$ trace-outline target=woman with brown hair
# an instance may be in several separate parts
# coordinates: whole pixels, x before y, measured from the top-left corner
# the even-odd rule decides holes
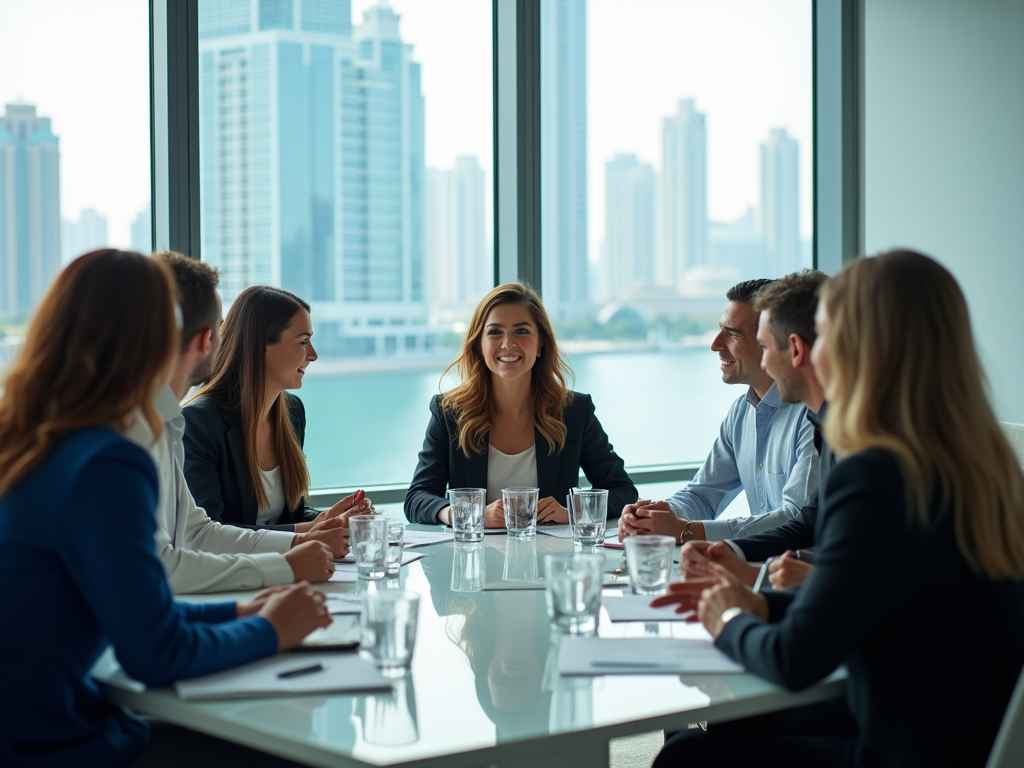
[[[209,380],[182,411],[186,421],[184,474],[193,497],[212,519],[228,524],[279,529],[303,533],[316,526],[345,525],[346,516],[372,510],[372,503],[359,490],[324,513],[307,506],[304,498],[309,486],[309,474],[302,450],[306,420],[302,401],[285,390],[301,388],[307,365],[316,360],[309,304],[290,292],[267,286],[252,286],[242,291],[231,305],[222,329],[222,343]]]
[[[810,686],[844,663],[848,668],[847,697],[856,735],[798,727],[738,740],[728,727],[716,738],[714,725],[702,739],[681,735],[668,743],[655,765],[756,765],[984,766],[1024,659],[1024,476],[988,402],[964,297],[951,274],[934,260],[913,251],[893,251],[855,261],[822,287],[812,359],[829,404],[824,436],[841,460],[831,472],[821,513],[814,569],[800,591],[754,594],[720,567],[715,578],[672,585],[672,593],[653,602],[695,609],[719,647],[754,673],[794,690]],[[955,728],[943,728],[954,712]]]
[[[476,308],[457,360],[448,367],[457,369],[462,383],[430,402],[431,417],[417,468],[404,504],[407,518],[414,523],[450,522],[446,488],[478,487],[487,489],[486,527],[505,527],[501,487],[530,486],[539,487],[538,522],[568,523],[568,512],[562,504],[582,469],[594,487],[609,490],[608,508],[612,515],[637,499],[637,492],[597,419],[591,396],[570,391],[566,383],[572,372],[560,354],[548,316],[536,292],[520,282],[495,287]]]
[[[27,333],[24,349],[7,375],[0,401],[0,613],[6,621],[0,640],[0,764],[6,766],[129,765],[145,751],[150,727],[141,719],[106,701],[88,673],[96,660],[111,644],[127,674],[150,686],[162,686],[179,679],[216,672],[294,647],[310,631],[331,623],[322,598],[304,583],[261,595],[251,601],[191,605],[174,602],[155,545],[158,480],[147,450],[118,433],[140,412],[157,440],[163,427],[153,401],[165,384],[178,351],[175,287],[166,265],[136,253],[101,249],[78,258],[59,274],[41,303]]]

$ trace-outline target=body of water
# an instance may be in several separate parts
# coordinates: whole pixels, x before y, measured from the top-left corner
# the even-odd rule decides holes
[[[569,356],[576,380],[574,390],[592,395],[598,416],[614,447],[628,467],[704,460],[730,404],[747,390],[743,387],[722,384],[717,354],[705,348],[677,352],[612,352]],[[438,391],[442,366],[432,371],[401,371],[307,378],[298,394],[305,402],[307,418],[305,448],[313,487],[347,487],[410,482],[429,418],[428,402]]]

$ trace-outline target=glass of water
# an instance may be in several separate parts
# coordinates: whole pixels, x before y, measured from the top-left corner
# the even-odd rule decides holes
[[[537,509],[539,493],[539,488],[533,487],[511,487],[502,489],[504,511],[506,526],[510,537],[521,539],[533,539],[536,535]]]
[[[387,527],[388,546],[387,557],[387,573],[391,575],[399,574],[404,547],[404,533],[405,527],[403,523],[397,522],[390,522]]]
[[[382,579],[386,575],[388,552],[388,518],[383,515],[358,515],[349,519],[351,548],[356,562],[358,577],[368,579]]]
[[[601,594],[603,579],[603,556],[595,554],[573,553],[572,554],[550,555],[545,556],[545,576],[548,613],[554,627],[560,631],[572,634],[591,634],[596,632],[601,604]]]
[[[625,550],[632,594],[657,595],[667,591],[675,542],[672,536],[639,535],[625,539]]]
[[[452,574],[450,587],[453,592],[481,592],[483,588],[483,561],[484,557],[483,544],[479,543],[468,543],[456,542],[454,545]]]
[[[608,491],[604,489],[591,489],[587,490],[571,489],[569,499],[570,504],[569,508],[570,522],[574,543],[583,546],[595,546],[603,543],[607,524],[608,504]]]
[[[411,662],[415,643],[420,595],[404,590],[389,590],[362,593],[362,612],[360,620],[361,634],[360,653],[377,666],[385,677],[399,677],[405,674]]]
[[[479,542],[483,540],[485,520],[486,496],[486,489],[478,488],[456,488],[448,491],[452,524],[455,542]]]

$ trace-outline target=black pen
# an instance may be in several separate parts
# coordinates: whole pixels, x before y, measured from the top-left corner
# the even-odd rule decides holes
[[[320,662],[312,665],[298,668],[278,673],[277,676],[280,679],[288,679],[316,672],[323,671],[324,667]]]

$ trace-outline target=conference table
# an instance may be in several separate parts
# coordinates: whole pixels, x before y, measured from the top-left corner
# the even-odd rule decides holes
[[[172,688],[142,690],[103,684],[110,699],[137,712],[312,766],[519,767],[607,766],[609,739],[658,730],[679,731],[694,723],[723,721],[842,697],[846,684],[842,671],[799,693],[789,692],[750,674],[559,676],[555,662],[560,636],[551,632],[543,587],[543,555],[573,550],[572,540],[539,533],[534,542],[512,540],[504,534],[485,536],[482,545],[456,544],[450,540],[408,550],[423,557],[402,567],[399,575],[383,580],[318,585],[326,594],[400,588],[420,594],[419,622],[411,671],[386,692],[192,702],[181,701]],[[601,637],[651,637],[708,638],[701,625],[675,621],[612,623],[603,607],[598,632]],[[612,573],[624,560],[621,550],[598,548],[606,559],[605,595],[629,589],[627,578]],[[254,592],[180,596],[194,602],[248,598]],[[441,531],[441,527],[410,525],[408,531]]]

